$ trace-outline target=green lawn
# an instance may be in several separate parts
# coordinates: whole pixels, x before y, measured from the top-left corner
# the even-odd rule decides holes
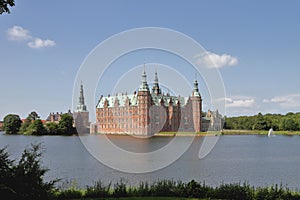
[[[222,134],[227,135],[267,135],[269,131],[265,131],[249,130],[224,130],[223,129]],[[300,135],[300,131],[274,131],[273,134],[278,135]]]
[[[267,135],[269,131],[248,130],[224,130],[222,131],[218,131],[200,132],[161,132],[154,135],[157,136],[173,136],[177,135],[184,136],[194,136],[192,135],[201,136],[206,136],[223,135]],[[300,131],[274,131],[273,134],[278,135],[290,135],[288,136],[296,135],[300,135]]]

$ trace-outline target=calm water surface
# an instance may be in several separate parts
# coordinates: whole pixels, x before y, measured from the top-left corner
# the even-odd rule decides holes
[[[165,168],[154,172],[142,174],[134,174],[124,173],[110,168],[102,164],[89,154],[81,142],[80,138],[75,136],[65,137],[67,136],[30,136],[8,135],[0,133],[0,147],[8,146],[7,148],[12,158],[19,159],[24,148],[32,143],[41,142],[45,148],[45,152],[43,156],[43,165],[50,169],[46,177],[49,180],[56,178],[60,178],[64,181],[69,181],[76,180],[79,186],[91,185],[95,181],[100,179],[106,183],[118,181],[122,177],[131,185],[137,184],[141,181],[153,181],[164,178],[177,180],[188,181],[194,179],[212,185],[217,185],[223,182],[231,182],[248,181],[251,185],[260,186],[276,184],[281,183],[292,188],[300,188],[300,136],[276,136],[269,138],[265,136],[221,136],[212,152],[206,158],[199,160],[198,154],[203,138],[197,137],[194,141],[189,150],[184,153],[182,157],[172,164]],[[162,147],[173,139],[170,137],[155,137],[148,139],[139,139],[128,136],[111,136],[110,140],[120,147],[129,151],[136,152],[143,152],[154,151]],[[90,140],[101,139],[102,136],[88,135]]]

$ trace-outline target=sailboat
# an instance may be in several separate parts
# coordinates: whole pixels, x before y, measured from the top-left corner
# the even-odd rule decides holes
[[[271,137],[272,136],[274,131],[272,130],[274,129],[270,128],[268,133],[268,137]]]

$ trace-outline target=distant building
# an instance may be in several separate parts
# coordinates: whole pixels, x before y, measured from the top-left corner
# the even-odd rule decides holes
[[[61,112],[59,113],[60,112],[53,113],[55,112],[51,113],[50,113],[46,119],[46,123],[52,122],[56,123],[60,123],[59,122],[61,119],[61,115],[65,114]],[[73,117],[73,112],[72,114],[71,110],[68,110],[67,114],[68,114]]]
[[[201,125],[201,121],[202,99],[198,87],[198,83],[196,79],[194,82],[194,87],[191,96],[188,97],[172,96],[169,93],[163,94],[159,86],[157,73],[155,73],[155,78],[151,93],[149,89],[146,77],[145,69],[142,75],[142,82],[137,92],[129,95],[125,94],[113,96],[109,95],[105,97],[101,96],[96,107],[96,124],[91,128],[91,132],[106,133],[122,133],[142,135],[151,135],[158,132],[199,132],[202,130]]]
[[[0,121],[0,130],[3,130],[3,121]]]
[[[218,111],[219,110],[214,111],[208,110],[208,111],[205,117],[202,117],[202,131],[219,131],[223,129],[224,120],[222,116]]]
[[[84,98],[84,94],[83,85],[81,82],[80,90],[79,101],[77,105],[76,109],[73,115],[76,129],[78,133],[90,133],[90,126],[89,117],[89,113],[85,104]]]

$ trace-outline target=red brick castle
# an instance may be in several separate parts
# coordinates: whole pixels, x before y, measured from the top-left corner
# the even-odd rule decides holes
[[[157,73],[155,73],[155,78],[151,93],[148,84],[145,69],[142,74],[142,82],[137,92],[129,95],[125,94],[113,96],[101,96],[96,107],[96,121],[95,132],[102,133],[130,134],[141,135],[152,135],[159,132],[199,132],[202,130],[201,123],[202,99],[198,87],[198,83],[196,79],[194,82],[194,87],[190,97],[171,96],[169,93],[164,94],[159,86]]]

